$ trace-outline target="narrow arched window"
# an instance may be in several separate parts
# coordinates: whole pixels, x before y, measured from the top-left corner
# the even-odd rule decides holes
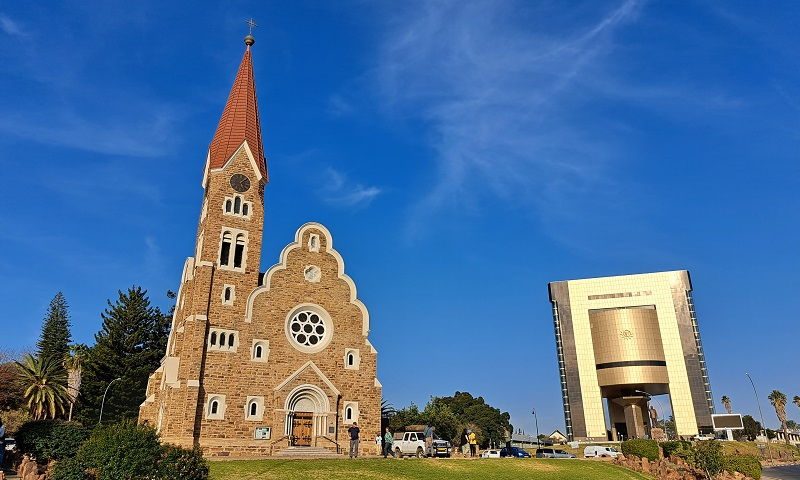
[[[351,353],[349,353],[347,357],[347,362],[348,366],[353,366],[355,362],[355,359],[353,354]]]
[[[216,332],[212,332],[210,338],[210,342],[211,346],[215,346],[217,341],[217,334]]]
[[[226,335],[225,333],[220,333],[220,337],[219,335],[220,341],[220,346],[224,346],[225,345]]]
[[[210,404],[210,412],[209,410],[210,415],[215,415],[218,413],[219,403],[217,400],[212,400]]]
[[[351,421],[353,418],[353,410],[352,408],[348,406],[345,411],[345,418],[346,420]]]
[[[248,203],[244,203],[242,207],[242,215],[247,216],[249,213],[249,205]]]
[[[229,348],[233,348],[234,347],[235,339],[235,335],[232,333],[230,333],[228,339],[228,346]]]
[[[254,354],[255,358],[260,359],[262,358],[263,352],[263,348],[261,345],[257,345],[255,348],[255,352]]]
[[[232,237],[231,233],[227,231],[223,233],[222,242],[220,254],[220,265],[229,265],[230,261],[230,253],[231,249]]]
[[[227,302],[231,300],[231,289],[230,287],[226,287],[224,291],[224,300]]]
[[[254,401],[250,403],[249,410],[249,415],[252,416],[257,416],[258,406],[257,402]]]
[[[227,213],[231,213],[232,208],[232,204],[230,199],[227,199],[225,202],[225,212]]]
[[[236,242],[234,256],[234,265],[233,263],[234,268],[242,268],[243,255],[245,243],[245,234],[238,234],[236,238]]]
[[[239,214],[241,209],[241,197],[237,196],[234,201],[234,213]]]

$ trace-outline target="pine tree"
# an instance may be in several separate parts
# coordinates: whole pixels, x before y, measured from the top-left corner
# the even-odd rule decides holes
[[[58,292],[50,303],[47,314],[44,320],[40,338],[37,344],[37,356],[43,360],[47,359],[60,365],[63,361],[69,351],[69,345],[71,341],[70,328],[70,323],[67,303],[62,292]]]
[[[148,377],[159,365],[165,351],[169,328],[169,318],[151,304],[146,291],[134,286],[126,292],[119,291],[116,303],[108,302],[108,307],[101,315],[103,322],[101,329],[95,336],[96,343],[90,350],[85,362],[78,417],[85,423],[90,424],[98,421],[103,395],[110,382],[120,377],[108,390],[103,411],[103,422],[111,422],[137,418],[140,404],[144,401]]]

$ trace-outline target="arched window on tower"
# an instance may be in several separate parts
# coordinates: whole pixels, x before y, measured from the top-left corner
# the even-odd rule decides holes
[[[249,205],[246,201],[242,206],[242,214],[243,216],[247,216],[249,213]]]
[[[222,242],[220,254],[220,265],[228,266],[230,263],[230,255],[232,240],[232,236],[230,232],[227,231],[223,233]]]
[[[249,406],[249,415],[254,418],[257,414],[258,410],[258,403],[255,401],[251,401],[250,405]]]
[[[210,404],[209,413],[211,415],[215,415],[218,413],[219,407],[219,402],[216,400],[212,400]]]
[[[228,337],[228,346],[229,348],[233,348],[235,343],[235,335],[232,333],[230,333]]]
[[[224,333],[220,333],[219,340],[220,338],[220,346],[223,346],[224,348],[226,341],[226,334]]]
[[[225,212],[227,213],[231,213],[232,209],[232,203],[230,199],[227,199],[225,202]]]
[[[233,264],[234,268],[241,268],[242,266],[243,256],[245,244],[245,234],[238,234],[236,237],[236,242],[234,256],[234,262]]]
[[[234,212],[235,214],[239,214],[241,210],[241,201],[242,203],[241,197],[237,196],[236,196],[234,200]]]
[[[263,347],[260,345],[256,345],[255,349],[254,356],[256,359],[261,359],[263,355]]]
[[[355,357],[353,353],[348,353],[347,358],[347,365],[350,366],[354,366],[355,362]]]
[[[353,411],[352,407],[348,406],[345,410],[345,420],[349,422],[353,420]]]
[[[210,336],[210,345],[212,346],[216,346],[217,338],[217,334],[216,332],[212,332]]]

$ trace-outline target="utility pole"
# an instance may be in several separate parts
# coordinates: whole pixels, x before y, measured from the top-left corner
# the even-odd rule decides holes
[[[766,432],[766,425],[764,421],[763,413],[760,404],[760,402],[755,385],[749,373],[745,373],[750,382],[752,386],[757,403],[761,420],[761,424],[766,441],[768,456],[769,460],[772,461],[771,451],[770,444],[768,436]]]
[[[533,416],[534,414],[536,429],[536,438],[537,448],[540,447],[539,433],[538,422],[538,418],[535,409],[535,407],[532,411]]]

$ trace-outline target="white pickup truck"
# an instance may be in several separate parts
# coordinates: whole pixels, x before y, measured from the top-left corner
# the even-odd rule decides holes
[[[412,432],[397,433],[393,445],[396,457],[401,458],[404,456],[415,456],[419,458],[423,458],[427,456],[437,457],[438,456],[450,457],[451,453],[451,446],[449,442],[438,438],[434,438],[432,446],[432,451],[426,452],[424,432]]]

